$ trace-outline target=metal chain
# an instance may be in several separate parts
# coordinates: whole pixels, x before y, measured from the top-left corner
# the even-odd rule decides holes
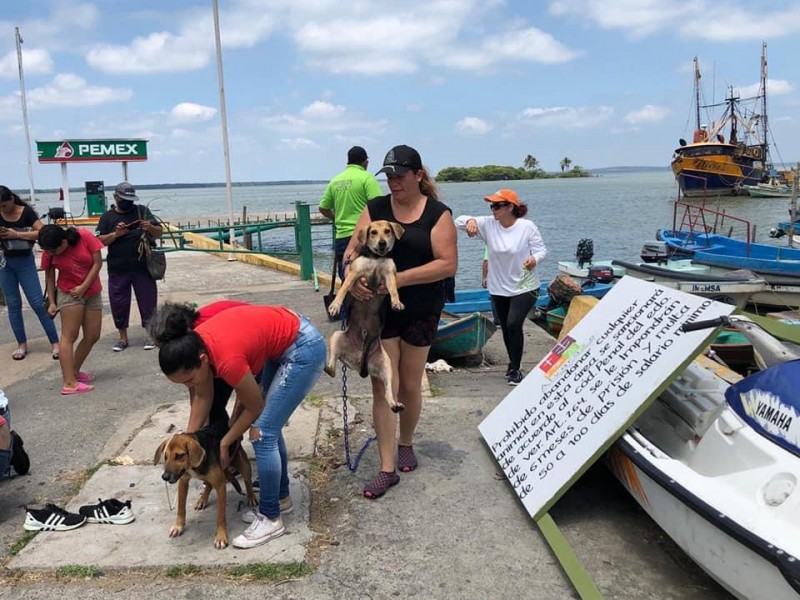
[[[356,471],[362,458],[370,443],[376,439],[376,435],[368,438],[356,456],[355,461],[351,461],[351,453],[349,439],[349,432],[347,410],[347,367],[342,363],[342,391],[343,413],[343,422],[344,440],[345,456],[348,468],[352,472]],[[342,320],[342,330],[346,328],[345,317]]]

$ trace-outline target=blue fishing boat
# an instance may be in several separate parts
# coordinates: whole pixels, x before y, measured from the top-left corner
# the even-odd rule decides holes
[[[669,248],[677,254],[689,255],[695,263],[703,264],[730,269],[748,269],[760,275],[769,275],[790,278],[800,278],[800,249],[751,242],[713,233],[703,233],[699,231],[690,231],[661,229],[656,236],[666,243]]]
[[[492,336],[496,330],[493,320],[480,312],[474,312],[459,318],[443,315],[431,347],[431,354],[441,358],[448,359],[475,356],[481,354],[486,343]]]
[[[477,312],[492,312],[491,299],[488,290],[481,288],[476,289],[460,290],[455,291],[455,302],[445,304],[444,311],[455,315]],[[613,287],[611,283],[600,283],[589,281],[582,284],[582,294],[600,298]],[[547,308],[550,303],[550,297],[548,293],[548,282],[541,284],[538,298],[535,307],[543,310]]]

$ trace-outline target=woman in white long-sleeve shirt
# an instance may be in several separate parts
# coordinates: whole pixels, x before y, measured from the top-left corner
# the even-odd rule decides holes
[[[523,328],[526,316],[535,303],[538,296],[540,282],[535,273],[535,267],[545,258],[547,251],[537,227],[532,221],[524,218],[528,211],[527,205],[519,200],[518,195],[512,189],[502,189],[484,199],[491,204],[492,217],[459,216],[455,221],[456,227],[467,232],[470,237],[479,237],[487,244],[489,265],[487,283],[495,313],[502,329],[504,344],[509,356],[508,370],[505,375],[510,385],[516,385],[522,381],[521,361],[524,345]]]

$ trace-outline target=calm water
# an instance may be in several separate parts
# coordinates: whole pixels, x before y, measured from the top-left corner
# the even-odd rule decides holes
[[[588,237],[594,239],[595,259],[637,260],[644,241],[652,241],[658,228],[672,226],[674,205],[677,189],[671,171],[658,172],[610,174],[595,178],[516,181],[508,183],[529,206],[529,216],[538,226],[548,250],[548,257],[539,269],[540,278],[547,279],[557,273],[557,260],[574,260],[575,247],[581,238]],[[162,219],[173,220],[195,216],[228,218],[227,197],[224,187],[223,188],[142,190],[139,195]],[[234,215],[238,218],[246,205],[249,214],[293,212],[297,201],[309,203],[315,212],[325,184],[234,187]],[[768,231],[780,221],[788,220],[788,202],[784,199],[752,198],[744,196],[726,198],[720,201],[720,209],[731,215],[748,220],[755,226],[757,241],[779,244],[787,242],[768,239]],[[503,186],[496,182],[480,183],[454,183],[441,185],[442,200],[451,207],[455,216],[465,214],[476,216],[491,214],[482,198]],[[483,243],[459,233],[459,270],[457,276],[457,288],[479,287]],[[318,270],[330,269],[328,254],[330,231],[325,227],[313,227],[314,248],[321,254],[315,261]],[[294,245],[292,229],[268,232],[266,239],[270,248],[290,250]],[[56,196],[43,194],[36,209],[43,214],[49,206],[58,206]],[[81,212],[83,201],[82,194],[72,192],[71,201],[74,214]],[[735,225],[734,235],[744,237],[743,228],[731,221],[720,233],[727,233],[729,225]]]

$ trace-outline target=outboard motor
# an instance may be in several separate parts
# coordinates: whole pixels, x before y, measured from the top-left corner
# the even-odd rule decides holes
[[[669,251],[666,242],[660,241],[655,241],[653,242],[647,242],[643,245],[640,256],[643,262],[648,263],[666,263],[669,257]]]
[[[595,282],[602,283],[609,283],[613,282],[614,274],[612,267],[603,265],[594,265],[589,267],[588,272],[588,279]]]
[[[593,251],[593,240],[589,238],[579,240],[576,251],[576,260],[580,269],[586,264],[590,264],[594,254]]]

